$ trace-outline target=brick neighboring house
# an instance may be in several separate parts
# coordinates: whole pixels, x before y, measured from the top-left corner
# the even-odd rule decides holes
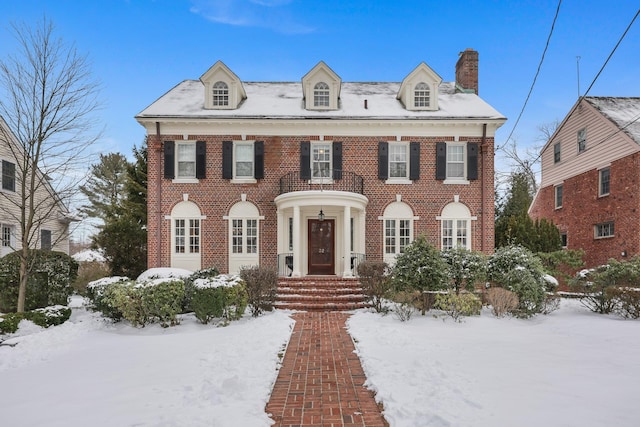
[[[546,218],[552,220],[560,229],[564,246],[570,249],[584,249],[586,266],[591,267],[604,264],[612,257],[619,260],[640,254],[640,98],[622,97],[584,97],[577,102],[541,151],[542,167],[542,178],[539,192],[535,197],[529,212],[533,218]]]
[[[214,266],[222,272],[236,272],[244,265],[277,266],[281,276],[334,275],[338,277],[354,277],[356,265],[364,259],[392,261],[417,235],[424,235],[439,248],[460,245],[491,254],[494,246],[494,133],[507,119],[478,96],[478,52],[468,49],[461,53],[456,66],[456,82],[442,82],[442,77],[422,62],[400,82],[347,83],[322,60],[297,82],[244,82],[223,63],[217,62],[197,80],[186,80],[174,87],[135,117],[148,133],[148,267],[172,266],[193,270]]]
[[[21,165],[24,159],[21,147],[4,119],[0,116],[0,257],[22,248],[22,239],[20,222],[21,212]],[[69,254],[69,226],[72,221],[78,221],[69,212],[44,176],[38,170],[37,174],[39,181],[34,185],[36,209],[35,221],[40,222],[34,226],[29,239],[29,247],[54,250]]]

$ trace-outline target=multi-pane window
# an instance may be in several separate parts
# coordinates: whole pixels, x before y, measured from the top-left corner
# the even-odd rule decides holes
[[[398,254],[403,253],[405,249],[411,242],[411,220],[405,219],[387,219],[385,222],[385,254]]]
[[[219,81],[213,85],[212,98],[212,104],[215,106],[229,106],[229,91],[228,86],[225,82]]]
[[[320,82],[315,85],[314,90],[314,107],[330,107],[330,94],[329,87],[325,82]]]
[[[1,227],[1,239],[2,247],[3,247],[7,248],[12,247],[12,231],[13,231],[11,226],[3,224]]]
[[[190,253],[200,253],[200,219],[189,219],[189,247]]]
[[[389,178],[407,178],[408,165],[407,152],[408,146],[405,144],[393,144],[389,143]]]
[[[581,128],[577,133],[577,137],[578,153],[580,153],[586,150],[586,128]]]
[[[422,82],[417,84],[414,91],[414,107],[430,107],[430,89],[427,83]]]
[[[235,178],[254,178],[254,150],[253,143],[235,143]]]
[[[568,239],[567,234],[566,232],[562,232],[560,235],[561,239],[561,244],[563,248],[566,248],[568,244]]]
[[[447,178],[451,178],[456,179],[464,178],[465,174],[465,170],[464,145],[448,145],[446,154],[447,158],[446,173]]]
[[[312,147],[312,165],[311,163],[312,177],[314,178],[331,177],[331,144],[314,144]]]
[[[442,221],[442,250],[451,249],[455,247],[468,248],[468,224],[467,220],[459,219],[446,219]]]
[[[11,191],[15,192],[15,164],[6,160],[2,160],[2,189],[4,190]]]
[[[43,229],[42,231],[41,229],[41,249],[46,250],[51,250],[52,248],[52,234],[51,230],[47,230]]]
[[[195,178],[196,174],[196,147],[194,143],[189,143],[185,144],[177,143],[177,178]]]
[[[232,252],[236,254],[243,254],[241,253],[253,254],[257,253],[258,245],[258,228],[257,219],[232,219]]]
[[[605,223],[596,224],[595,227],[595,238],[601,238],[610,237],[614,236],[614,223],[612,222],[607,222]]]
[[[560,143],[556,143],[555,145],[554,143],[554,163],[556,163],[560,162],[561,158],[561,145]]]
[[[174,249],[175,253],[200,253],[200,219],[174,219]]]
[[[555,186],[555,208],[561,208],[563,204],[563,185],[559,185]]]
[[[599,195],[601,196],[608,195],[610,191],[610,171],[609,167],[604,169],[599,170]]]

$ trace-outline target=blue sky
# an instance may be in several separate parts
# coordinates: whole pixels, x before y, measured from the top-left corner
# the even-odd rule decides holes
[[[93,65],[94,76],[102,82],[104,137],[98,148],[105,152],[121,152],[129,157],[133,146],[142,143],[145,131],[134,119],[135,115],[182,80],[199,78],[216,60],[222,60],[244,81],[297,81],[319,61],[323,60],[345,81],[400,81],[423,60],[447,81],[452,81],[458,53],[467,48],[478,50],[480,55],[480,96],[510,119],[497,133],[496,144],[502,145],[511,131],[528,93],[544,48],[558,4],[557,0],[478,0],[456,1],[402,0],[376,1],[327,0],[321,1],[277,0],[0,0],[0,58],[15,49],[10,22],[38,23],[44,15],[56,25],[56,34],[88,55]],[[539,134],[537,126],[563,117],[578,98],[576,57],[580,56],[580,87],[583,94],[639,8],[637,2],[630,0],[564,0],[542,68],[526,110],[513,135],[522,148],[534,144]],[[603,96],[640,96],[640,17],[632,27],[589,94]]]

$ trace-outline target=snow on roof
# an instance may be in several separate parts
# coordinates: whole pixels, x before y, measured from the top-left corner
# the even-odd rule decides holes
[[[204,84],[197,80],[186,80],[179,84],[142,111],[136,118],[140,119],[161,117],[170,118],[266,118],[289,119],[307,118],[364,119],[493,119],[505,120],[505,117],[475,94],[471,93],[456,93],[453,82],[443,83],[439,86],[438,111],[411,111],[406,109],[397,98],[400,83],[391,82],[355,83],[342,83],[340,98],[340,106],[338,110],[324,111],[305,110],[304,106],[302,84],[295,82],[243,82],[247,97],[236,110],[222,109],[204,109]],[[365,109],[365,99],[368,105]]]
[[[640,97],[585,97],[585,99],[605,116],[613,122],[636,142],[640,144]]]
[[[102,252],[100,251],[90,249],[86,249],[72,255],[73,259],[78,262],[93,262],[91,261],[100,262],[105,262],[105,258]]]

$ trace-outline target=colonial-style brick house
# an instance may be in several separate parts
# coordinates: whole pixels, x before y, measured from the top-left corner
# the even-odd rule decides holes
[[[468,49],[461,53],[456,66],[456,82],[447,83],[424,62],[419,65],[400,82],[346,83],[325,62],[320,62],[297,82],[244,82],[222,62],[217,62],[197,80],[184,80],[135,117],[148,133],[148,231],[149,267],[173,266],[193,270],[213,266],[224,272],[236,272],[244,265],[277,266],[282,276],[332,275],[353,278],[356,264],[365,258],[392,262],[416,236],[424,234],[440,249],[458,245],[490,253],[494,246],[494,133],[507,120],[478,96],[478,52]]]
[[[570,249],[584,249],[587,268],[606,263],[609,258],[622,259],[640,254],[640,98],[616,97],[582,97],[574,106],[541,151],[542,171],[541,185],[530,209],[530,215],[534,218],[546,218],[551,220],[559,227],[564,246]]]
[[[22,248],[21,219],[21,207],[23,203],[21,190],[22,186],[24,152],[4,119],[0,116],[0,257]],[[52,249],[69,254],[69,226],[71,222],[76,220],[60,200],[47,179],[37,170],[38,181],[33,185],[36,207],[35,224],[31,234],[27,236],[30,248]],[[30,191],[30,182],[26,182],[26,188]]]

